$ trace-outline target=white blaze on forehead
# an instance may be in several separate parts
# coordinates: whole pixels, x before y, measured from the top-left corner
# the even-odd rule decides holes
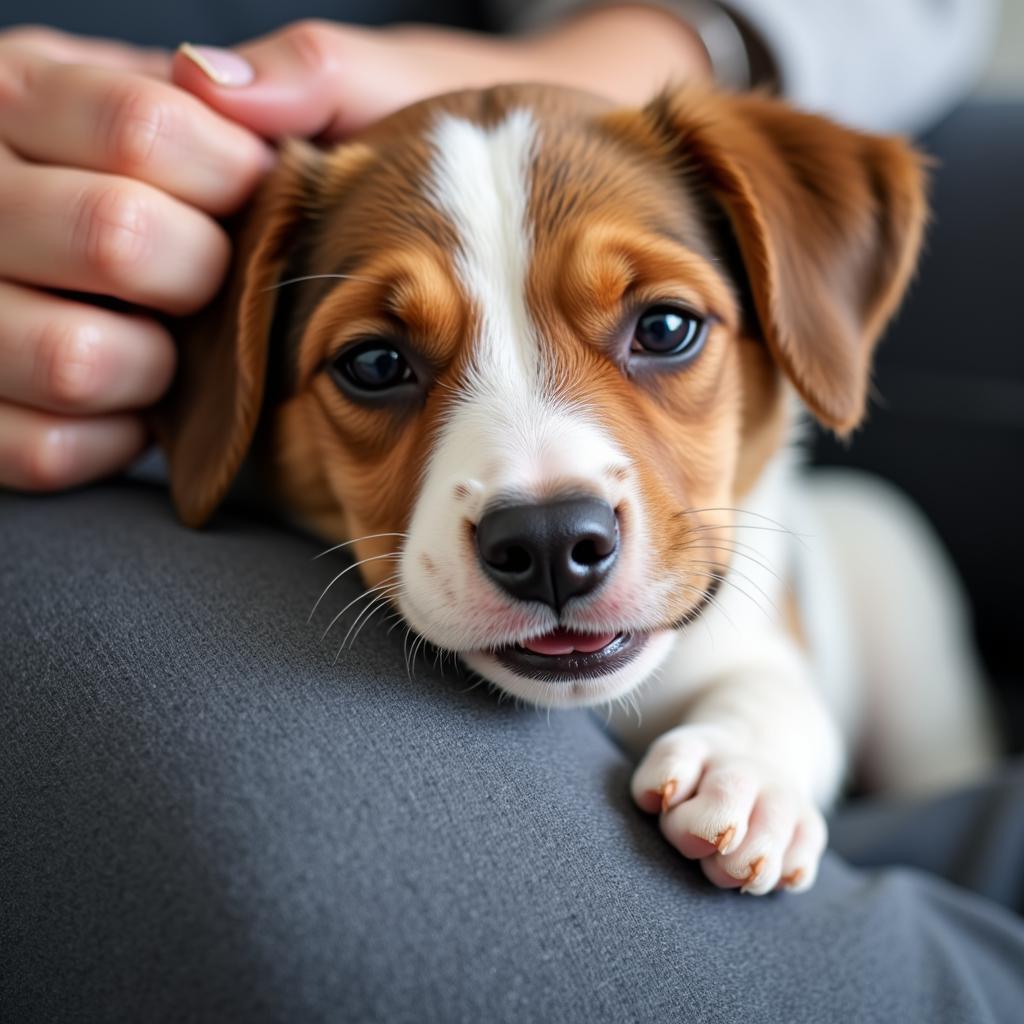
[[[541,143],[533,113],[519,108],[488,128],[448,114],[438,121],[432,135],[434,154],[430,180],[431,198],[453,226],[459,243],[453,260],[460,285],[474,304],[478,329],[471,343],[469,370],[460,385],[460,402],[454,407],[433,456],[430,476],[449,480],[455,475],[476,483],[484,500],[501,490],[535,491],[554,478],[596,472],[622,459],[588,411],[567,400],[553,397],[555,386],[551,367],[542,356],[542,339],[528,307],[527,286],[533,239],[528,212],[535,151]]]
[[[554,395],[553,362],[544,358],[542,334],[532,319],[526,296],[532,249],[529,203],[535,148],[541,144],[533,114],[521,108],[489,128],[448,114],[438,121],[431,136],[434,152],[428,187],[430,199],[451,224],[458,239],[458,251],[452,254],[458,283],[474,307],[477,332],[467,343],[472,348],[468,371],[457,385],[459,393],[434,445],[414,508],[401,567],[404,594],[399,603],[412,626],[439,646],[462,650],[483,648],[551,626],[543,609],[522,610],[483,576],[472,542],[467,543],[466,524],[474,524],[490,502],[514,495],[521,500],[549,498],[552,486],[586,490],[617,506],[626,495],[621,482],[609,477],[609,470],[629,463],[589,408]],[[636,530],[633,544],[642,543],[642,531]],[[437,568],[435,575],[424,569],[426,561]]]
[[[527,309],[525,290],[532,238],[527,216],[531,166],[536,142],[536,125],[528,109],[512,110],[501,123],[488,128],[448,115],[439,120],[433,135],[435,154],[432,179],[433,197],[454,226],[461,246],[455,260],[460,282],[476,306],[481,325],[480,336],[476,340],[474,365],[485,384],[508,383],[511,378],[538,377],[539,363],[536,334]]]

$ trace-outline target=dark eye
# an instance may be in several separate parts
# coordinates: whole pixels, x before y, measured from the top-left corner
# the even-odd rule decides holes
[[[707,322],[682,308],[668,306],[655,306],[644,311],[638,319],[630,350],[658,356],[672,356],[695,355],[702,346],[707,332]]]
[[[416,381],[416,377],[402,353],[387,339],[373,339],[348,348],[336,357],[331,364],[331,371],[336,381],[346,390],[361,393],[375,393],[387,391]]]

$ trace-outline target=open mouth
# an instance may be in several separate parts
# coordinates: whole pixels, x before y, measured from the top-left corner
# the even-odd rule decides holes
[[[610,674],[625,665],[639,653],[647,642],[648,635],[641,633],[584,633],[560,628],[543,635],[494,650],[492,654],[505,666],[521,676],[548,681],[562,681],[597,677]]]

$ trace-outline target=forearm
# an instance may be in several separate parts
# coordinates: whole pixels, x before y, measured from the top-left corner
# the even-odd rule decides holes
[[[876,131],[916,131],[927,127],[967,94],[990,52],[998,21],[998,0],[860,0],[723,0],[719,5],[742,31],[753,84],[770,84],[796,105],[827,114],[855,126]],[[490,0],[493,7],[511,28],[528,28],[551,23],[580,11],[596,15],[592,0]],[[649,0],[655,13],[684,25],[694,6],[685,0]]]
[[[581,11],[541,32],[503,38],[492,38],[423,26],[399,26],[389,31],[397,41],[432,50],[458,65],[464,87],[480,87],[504,81],[534,81],[570,86],[601,95],[623,104],[641,104],[666,85],[692,81],[711,81],[709,58],[696,33],[672,13],[649,6],[624,4]]]
[[[711,72],[708,56],[695,32],[683,21],[665,10],[640,5],[622,5],[585,11],[543,33],[520,41],[535,62],[553,80],[592,91],[624,103],[643,103],[664,86],[689,81],[710,82]]]

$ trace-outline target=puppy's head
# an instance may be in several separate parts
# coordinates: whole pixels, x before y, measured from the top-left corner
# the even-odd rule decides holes
[[[185,522],[200,525],[220,502],[257,434],[278,493],[291,509],[331,537],[352,538],[367,584],[382,585],[414,630],[514,694],[547,704],[585,703],[617,697],[650,674],[667,652],[669,632],[698,616],[729,560],[730,512],[783,441],[790,386],[822,422],[844,434],[864,415],[872,348],[911,274],[924,216],[922,176],[915,154],[898,141],[859,134],[761,97],[684,92],[663,95],[640,111],[617,111],[581,94],[543,87],[506,87],[433,99],[400,113],[328,154],[294,145],[266,185],[241,236],[236,272],[221,301],[184,342],[181,379],[162,424],[176,504]]]

